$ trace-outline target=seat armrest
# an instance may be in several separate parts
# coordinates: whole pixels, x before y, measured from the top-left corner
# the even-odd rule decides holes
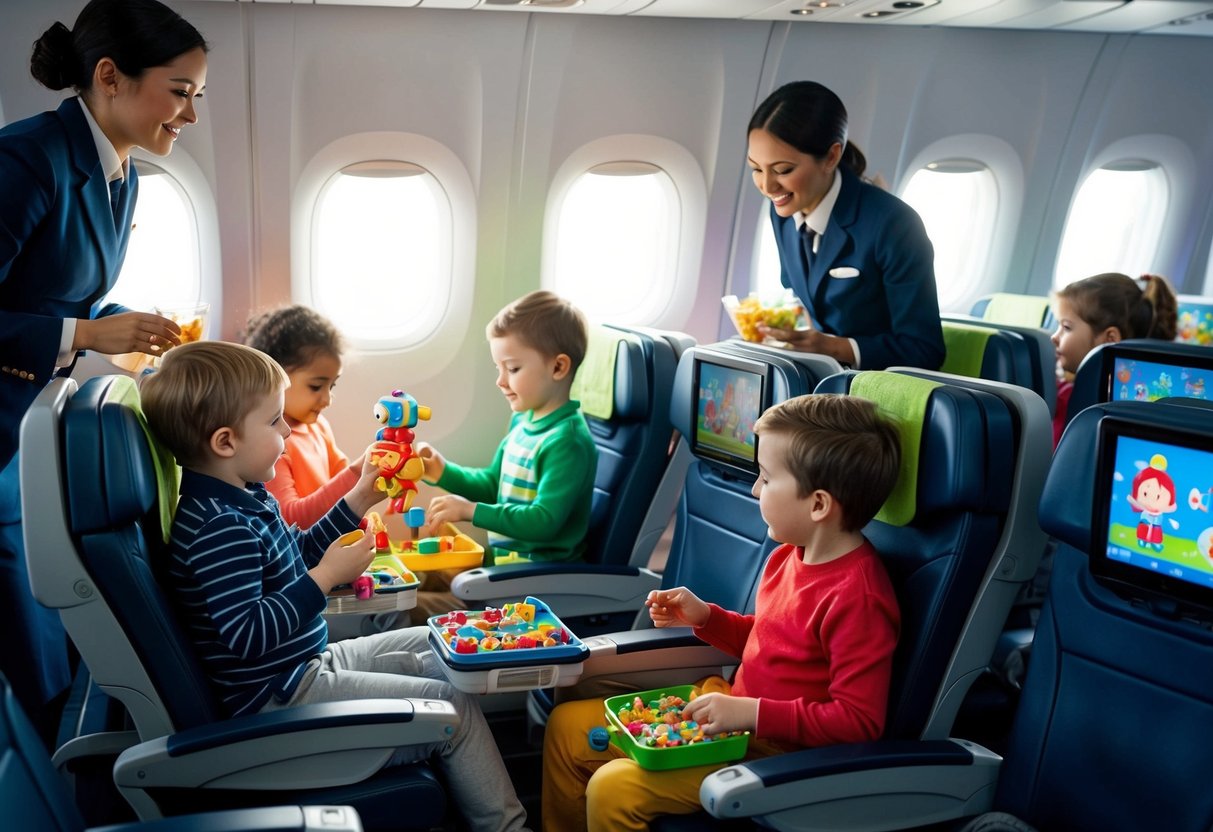
[[[470,608],[501,605],[530,595],[542,599],[556,615],[563,618],[640,610],[650,592],[660,587],[661,577],[650,569],[623,565],[605,565],[578,563],[534,563],[474,568],[458,574],[451,582],[451,592]]]
[[[727,675],[728,671],[739,663],[739,659],[698,639],[688,626],[658,629],[633,630],[587,638],[582,640],[591,652],[583,667],[579,684],[594,678],[605,678],[637,685],[637,690],[672,684],[692,682],[710,675]]]
[[[979,814],[991,807],[1002,758],[978,745],[962,740],[884,741],[817,748],[755,760],[721,769],[707,776],[700,787],[700,801],[709,812],[719,818],[761,817],[764,824],[776,829],[822,829],[872,832],[921,826]]]
[[[460,721],[450,701],[424,699],[368,699],[303,706],[243,717],[144,742],[120,754],[114,768],[114,782],[142,819],[157,818],[160,814],[144,790],[160,788],[219,788],[269,791],[326,787],[360,782],[384,766],[399,747],[446,742]]]
[[[90,832],[362,832],[363,828],[357,812],[350,806],[283,806],[276,807],[234,810],[176,817],[150,822],[128,823],[95,828]]]

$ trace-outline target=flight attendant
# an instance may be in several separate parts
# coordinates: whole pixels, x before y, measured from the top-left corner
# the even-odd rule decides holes
[[[183,128],[196,121],[194,105],[205,84],[207,44],[195,28],[158,0],[91,0],[80,13],[72,30],[57,21],[34,43],[30,73],[52,91],[72,88],[76,93],[56,109],[0,128],[0,371],[0,630],[4,635],[0,664],[21,702],[47,738],[53,734],[51,700],[63,693],[69,681],[66,641],[57,614],[40,607],[30,593],[21,534],[17,447],[20,419],[40,390],[57,372],[70,370],[79,352],[158,354],[179,342],[180,328],[169,319],[102,302],[118,277],[126,251],[138,190],[137,176],[129,157],[134,146],[166,156]]]
[[[770,200],[770,213],[780,257],[783,285],[794,290],[811,318],[811,328],[794,330],[763,328],[764,333],[788,343],[792,349],[829,355],[845,365],[862,369],[881,369],[898,364],[937,370],[945,356],[933,267],[933,248],[919,216],[903,201],[862,179],[867,160],[847,138],[847,114],[841,99],[819,83],[802,81],[786,84],[770,95],[756,110],[748,125],[748,160],[756,187]]]

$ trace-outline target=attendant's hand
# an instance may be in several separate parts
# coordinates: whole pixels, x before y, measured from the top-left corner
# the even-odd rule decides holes
[[[78,319],[71,350],[92,350],[101,354],[114,355],[136,352],[157,356],[180,343],[181,333],[180,325],[170,319],[153,313],[127,312],[93,319]]]
[[[425,442],[415,442],[413,446],[415,454],[423,460],[424,468],[424,477],[427,481],[434,482],[438,481],[444,472],[446,463],[444,457],[436,448]]]
[[[713,735],[734,731],[753,731],[756,727],[758,708],[758,698],[736,697],[720,693],[709,693],[698,697],[686,705],[682,712],[683,719],[696,721],[705,734]]]
[[[364,534],[360,539],[349,545],[343,546],[340,539],[332,543],[326,550],[319,563],[307,573],[314,580],[323,593],[328,594],[334,586],[352,582],[361,575],[370,565],[376,554],[374,535]]]
[[[790,349],[829,356],[843,364],[853,366],[855,362],[855,355],[849,339],[837,336],[829,335],[813,328],[801,329],[785,329],[768,327],[760,324],[757,329],[760,334],[785,342]]]
[[[375,486],[380,474],[379,466],[371,461],[373,443],[367,447],[362,457],[351,462],[350,468],[358,473],[359,479],[347,494],[345,498],[352,511],[359,516],[363,516],[377,503],[387,496]]]
[[[462,497],[448,494],[436,497],[431,500],[426,511],[427,528],[432,536],[440,535],[445,524],[463,521],[472,521],[476,504]]]
[[[710,607],[686,587],[679,587],[669,590],[651,590],[644,604],[649,608],[650,617],[656,628],[684,625],[683,626],[701,627],[706,624],[710,615]]]

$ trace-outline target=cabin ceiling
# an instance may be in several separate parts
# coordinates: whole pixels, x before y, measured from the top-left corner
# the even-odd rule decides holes
[[[304,5],[409,7],[413,8],[511,11],[644,17],[670,17],[789,21],[806,26],[822,23],[963,27],[1213,36],[1213,0],[211,0],[217,2],[268,3]]]

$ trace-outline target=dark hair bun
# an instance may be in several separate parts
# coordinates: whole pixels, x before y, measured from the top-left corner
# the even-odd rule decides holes
[[[62,22],[55,22],[34,44],[31,59],[31,72],[34,78],[51,90],[60,90],[81,84],[79,60],[74,47],[72,32]]]

